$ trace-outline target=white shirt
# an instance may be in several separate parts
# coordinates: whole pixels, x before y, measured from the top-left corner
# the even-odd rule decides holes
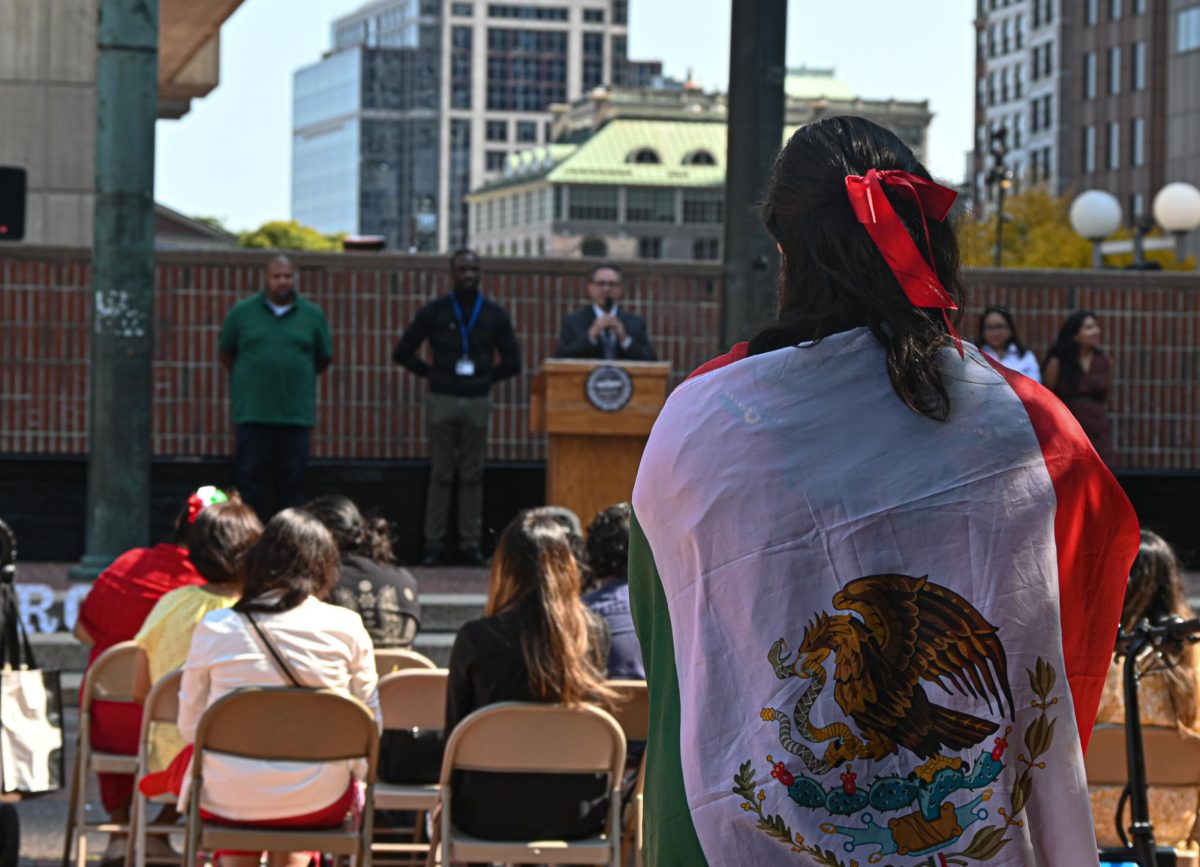
[[[600,318],[607,315],[617,316],[618,311],[618,307],[615,303],[610,311],[606,311],[598,305],[593,304],[593,308],[596,318]],[[632,337],[627,335],[620,345],[622,349],[628,350],[632,343]],[[592,344],[595,345],[600,341],[591,339]]]
[[[372,643],[358,613],[310,597],[296,607],[283,613],[255,613],[255,618],[302,685],[328,688],[363,700],[373,710],[377,723],[381,720]],[[274,819],[307,814],[331,805],[343,795],[355,770],[350,762],[323,763],[268,762],[211,754],[205,757],[202,808],[231,819]],[[181,684],[178,725],[186,741],[193,742],[201,716],[208,706],[238,688],[258,686],[291,686],[262,647],[244,615],[227,608],[207,614],[195,630]],[[181,794],[181,804],[186,802],[190,771]]]
[[[283,305],[278,305],[272,302],[268,299],[266,302],[268,306],[277,317],[281,317],[291,310],[294,305],[294,302],[289,302]]]
[[[1003,356],[998,355],[993,348],[985,343],[981,348],[982,352],[997,360],[1006,367],[1024,375],[1036,382],[1041,383],[1040,365],[1032,350],[1027,350],[1021,355],[1011,342],[1006,348]]]

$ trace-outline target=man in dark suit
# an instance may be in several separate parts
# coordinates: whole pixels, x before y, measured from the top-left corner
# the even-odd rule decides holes
[[[649,339],[646,321],[641,317],[618,307],[623,294],[623,285],[621,271],[612,264],[601,264],[593,270],[587,288],[591,304],[566,316],[562,322],[556,356],[562,358],[586,358],[641,361],[655,360],[655,355]]]

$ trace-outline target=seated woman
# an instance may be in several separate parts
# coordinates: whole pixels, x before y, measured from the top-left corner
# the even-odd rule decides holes
[[[1187,603],[1178,560],[1169,544],[1156,534],[1143,529],[1139,551],[1129,577],[1121,620],[1121,631],[1132,629],[1143,617],[1154,623],[1176,614],[1188,620],[1196,616]],[[1141,720],[1144,726],[1197,730],[1197,645],[1188,645],[1173,651],[1164,646],[1161,659],[1147,651],[1139,692]],[[1158,843],[1186,847],[1196,844],[1195,827],[1200,809],[1200,789],[1149,789],[1149,808]],[[1090,787],[1090,794],[1098,841],[1102,847],[1121,845],[1113,822],[1122,787]],[[1124,659],[1118,648],[1111,664],[1097,716],[1096,723],[1124,724],[1125,718],[1122,678]]]
[[[74,631],[75,638],[91,647],[87,668],[105,651],[116,644],[133,639],[160,598],[177,588],[203,584],[205,580],[189,557],[190,534],[197,517],[208,507],[227,499],[223,491],[206,485],[190,495],[177,515],[172,540],[149,548],[136,548],[124,553],[97,577],[81,607]],[[125,755],[137,755],[142,709],[138,706],[100,701],[93,704],[91,730],[92,748]],[[133,775],[100,773],[98,777],[102,804],[114,822],[128,822],[133,783]],[[114,835],[103,857],[105,861],[121,858],[126,845],[121,835]]]
[[[299,686],[331,689],[363,700],[379,716],[377,678],[370,639],[357,613],[323,602],[338,579],[338,549],[330,533],[319,520],[300,509],[286,509],[271,518],[261,538],[245,555],[243,597],[233,608],[211,612],[197,625],[184,669],[178,721],[183,738],[192,741],[205,708],[239,688],[259,686]],[[201,810],[209,821],[241,826],[284,827],[335,827],[343,821],[352,804],[354,787],[351,762],[320,763],[269,762],[206,755]],[[222,867],[253,867],[259,863],[260,853],[220,853]],[[309,853],[271,853],[271,865],[306,865]],[[180,803],[188,796],[186,776]]]
[[[609,507],[598,514],[588,528],[587,543],[588,558],[599,585],[598,589],[583,597],[583,602],[588,608],[606,620],[611,634],[611,646],[608,658],[608,674],[611,679],[645,680],[645,672],[641,652],[631,615],[628,579],[628,556],[631,507],[627,501]]]
[[[189,558],[207,583],[182,587],[164,595],[150,612],[135,639],[148,654],[151,683],[185,664],[195,627],[209,612],[231,607],[241,595],[240,558],[261,536],[263,528],[254,510],[233,493],[229,500],[206,509],[197,517],[189,532]],[[164,769],[186,744],[174,725],[154,726],[150,741],[149,765],[152,772]]]
[[[306,510],[320,520],[332,534],[340,553],[340,579],[333,589],[330,601],[359,613],[375,648],[407,648],[412,644],[420,625],[420,608],[415,577],[407,570],[396,565],[388,522],[381,518],[366,519],[352,500],[340,495],[318,497],[306,505]]]
[[[614,696],[605,684],[608,632],[604,621],[589,612],[580,600],[580,578],[566,528],[553,517],[533,511],[518,516],[502,533],[493,561],[489,597],[484,617],[464,624],[456,636],[450,660],[446,716],[446,736],[469,714],[490,704],[507,701],[550,702],[572,705],[588,702],[608,703]],[[453,779],[455,825],[468,834],[489,839],[577,838],[597,833],[603,826],[607,807],[604,775],[546,775],[461,772]]]

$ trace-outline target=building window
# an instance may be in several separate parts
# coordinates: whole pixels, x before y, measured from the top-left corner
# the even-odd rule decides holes
[[[662,258],[662,237],[640,237],[638,243],[638,257],[644,259],[658,259]]]
[[[450,123],[449,174],[449,215],[448,219],[449,241],[451,248],[465,246],[468,239],[467,206],[465,199],[471,188],[471,120],[452,119]]]
[[[1017,113],[1013,118],[1013,147],[1018,148],[1022,147],[1025,137],[1025,115],[1023,111]]]
[[[694,224],[701,223],[720,224],[723,220],[723,191],[719,189],[685,189],[683,193],[683,222]]]
[[[530,30],[499,28],[489,28],[487,62],[487,106],[488,110],[543,112],[550,104],[567,102],[567,33],[561,30]]]
[[[1084,56],[1084,65],[1083,76],[1084,92],[1083,94],[1085,99],[1094,99],[1097,95],[1097,57],[1095,51],[1089,51]]]
[[[987,34],[987,43],[988,47],[987,52],[989,57],[996,57],[998,47],[997,32],[997,25],[994,23],[989,26]]]
[[[582,256],[588,258],[606,258],[608,254],[608,249],[607,244],[603,238],[593,236],[582,239],[580,251]]]
[[[1177,49],[1179,53],[1189,52],[1200,48],[1200,4],[1179,11],[1177,17]]]
[[[451,15],[458,17],[473,17],[473,4],[466,2],[455,2],[451,4]]]
[[[1134,0],[1134,15],[1143,15],[1146,11],[1146,0]]]
[[[1011,40],[1012,20],[1007,18],[1003,20],[1001,28],[1001,48],[1002,54],[1007,54],[1011,49]]]
[[[1041,46],[1034,46],[1031,53],[1032,55],[1032,71],[1031,76],[1033,81],[1038,81],[1040,77],[1040,70],[1041,62],[1040,58],[1041,54]]]
[[[618,217],[618,192],[616,187],[590,186],[576,186],[570,187],[569,202],[569,220],[616,221]]]
[[[1025,91],[1025,68],[1023,64],[1019,64],[1014,67],[1014,97],[1018,100],[1022,98]]]
[[[537,255],[540,257],[545,256],[546,249],[545,238],[540,235],[537,239]]]
[[[523,224],[528,225],[533,222],[534,210],[534,195],[533,191],[527,191],[523,197]]]
[[[1096,131],[1094,126],[1090,125],[1084,127],[1083,132],[1083,170],[1085,174],[1093,174],[1096,170]]]
[[[585,23],[604,24],[605,14],[604,9],[583,9],[583,20]]]
[[[1053,43],[1046,43],[1043,48],[1043,76],[1048,77],[1052,74],[1053,68]]]
[[[1110,20],[1115,21],[1120,19],[1122,14],[1122,4],[1121,0],[1110,0],[1109,14]]]
[[[582,87],[586,93],[602,85],[603,81],[604,41],[604,34],[600,32],[584,32],[582,46]]]
[[[472,29],[468,27],[452,27],[451,32],[451,94],[450,103],[452,108],[471,109],[472,81]]]
[[[612,23],[619,25],[627,25],[628,21],[628,0],[613,0],[612,5]]]
[[[716,260],[720,259],[720,240],[716,238],[700,238],[693,241],[693,259],[697,260],[708,261]]]
[[[1085,18],[1087,26],[1093,26],[1097,24],[1099,15],[1098,10],[1099,0],[1085,0],[1086,8]]]
[[[675,209],[676,190],[668,188],[654,188],[632,187],[626,191],[626,214],[625,218],[627,222],[647,222],[670,223],[675,221],[676,207]]]
[[[1017,15],[1015,19],[1015,45],[1018,50],[1024,48],[1026,39],[1025,24],[1025,19],[1023,15]]]
[[[532,121],[518,121],[516,133],[518,142],[523,143],[536,143],[537,139],[537,123]]]
[[[625,162],[637,164],[661,164],[661,159],[658,153],[653,148],[643,147],[630,152],[627,156]]]
[[[1133,46],[1133,55],[1131,67],[1131,86],[1134,91],[1140,91],[1145,89],[1146,85],[1146,51],[1144,42],[1136,42]]]
[[[485,126],[485,139],[490,142],[504,142],[508,141],[508,122],[503,120],[487,120]]]
[[[559,186],[553,186],[553,218],[557,221],[563,219],[563,188]]]
[[[1121,85],[1121,49],[1117,46],[1109,48],[1109,94],[1115,95],[1120,93]]]
[[[996,79],[997,77],[995,72],[988,73],[987,84],[987,105],[991,106],[996,104]]]
[[[701,149],[692,152],[686,155],[683,160],[683,165],[700,166],[716,166],[717,162],[716,158],[710,151]]]
[[[1031,131],[1035,133],[1039,132],[1041,127],[1040,124],[1040,98],[1032,100],[1031,105]],[[983,143],[977,145],[977,149],[982,152],[985,149]]]
[[[1130,208],[1129,212],[1131,220],[1131,225],[1136,225],[1145,215],[1145,196],[1141,193],[1132,193],[1130,196]]]
[[[1119,122],[1113,121],[1108,124],[1108,169],[1115,170],[1120,168],[1120,150],[1121,128]]]
[[[1143,118],[1137,117],[1131,120],[1131,164],[1135,167],[1143,166],[1145,162],[1145,123]]]
[[[547,199],[550,194],[550,190],[539,190],[534,193],[536,204],[536,221],[540,224],[546,222]]]
[[[485,152],[485,170],[490,173],[503,171],[507,155],[505,151],[489,150]]]
[[[1046,95],[1043,99],[1043,113],[1042,128],[1046,130],[1050,129],[1052,125],[1052,95]]]
[[[546,21],[567,21],[569,17],[567,7],[549,7],[488,4],[488,18],[501,18]]]
[[[1010,69],[1007,67],[1001,70],[1000,83],[1000,104],[1007,103],[1010,97]]]

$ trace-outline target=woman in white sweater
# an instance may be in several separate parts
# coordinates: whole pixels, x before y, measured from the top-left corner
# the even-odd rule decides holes
[[[260,540],[246,553],[244,595],[234,608],[208,613],[195,631],[183,675],[178,722],[184,737],[192,742],[205,708],[238,688],[262,686],[297,686],[332,689],[365,701],[379,719],[377,682],[372,643],[357,613],[322,601],[339,577],[338,549],[327,528],[303,510],[287,509],[270,520]],[[207,820],[242,826],[338,826],[352,806],[354,790],[352,763],[319,764],[257,761],[210,754],[205,759],[201,808]],[[221,867],[248,867],[258,864],[260,853],[221,852]],[[309,853],[271,853],[271,867],[306,865]],[[188,797],[186,779],[181,797]]]

